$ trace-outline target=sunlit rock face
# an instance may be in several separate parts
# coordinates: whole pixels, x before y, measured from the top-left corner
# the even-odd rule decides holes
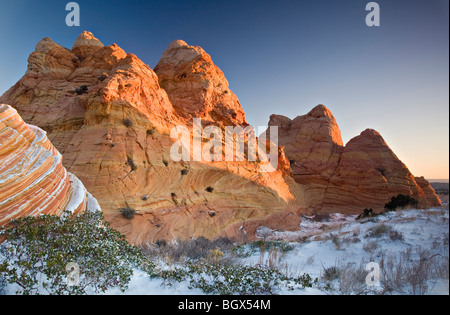
[[[175,141],[170,136],[171,127],[182,125],[192,130],[192,118],[201,118],[204,125],[211,124],[219,126],[247,126],[243,110],[237,98],[228,88],[228,83],[220,70],[200,47],[192,47],[181,41],[174,42],[163,55],[156,69],[161,77],[134,55],[128,54],[116,45],[104,46],[92,34],[85,32],[79,37],[71,50],[61,47],[49,39],[42,40],[30,57],[30,70],[8,91],[0,97],[0,101],[13,105],[26,121],[47,131],[48,137],[63,156],[63,165],[80,179],[88,190],[98,201],[107,220],[135,244],[164,239],[186,238],[202,236],[212,238],[223,236],[238,240],[250,240],[255,238],[255,231],[262,224],[274,229],[293,230],[298,229],[301,214],[305,209],[303,190],[290,175],[289,163],[284,156],[283,148],[279,148],[278,169],[274,172],[260,172],[260,161],[223,162],[187,161],[173,162],[169,151]],[[136,214],[132,220],[123,217],[120,210],[127,207],[134,209]]]
[[[440,205],[439,199],[427,181],[423,179],[418,183],[405,164],[401,162],[377,131],[368,128],[358,136],[349,141],[343,152],[337,169],[330,182],[324,202],[324,209],[336,209],[343,212],[353,212],[364,207],[382,210],[384,206],[391,198],[400,194],[411,196],[418,200],[420,208],[427,208]]]
[[[430,208],[437,207],[441,206],[441,201],[439,197],[436,193],[436,192],[429,182],[422,176],[423,177],[415,177],[415,181],[425,195],[425,200],[422,200],[423,207],[426,208]]]
[[[325,106],[319,105],[306,115],[300,116],[292,120],[286,117],[274,115],[270,118],[269,126],[279,126],[280,144],[285,146],[286,156],[291,162],[295,180],[305,188],[308,205],[314,210],[324,212],[337,212],[353,214],[361,213],[365,208],[371,208],[377,211],[382,211],[385,205],[391,198],[401,194],[414,197],[419,203],[419,207],[424,208],[439,206],[440,201],[434,190],[424,178],[415,178],[404,163],[402,163],[377,131],[368,128],[358,136],[352,139],[344,146],[339,128],[333,115]]]
[[[160,84],[166,91],[175,109],[180,117],[189,120],[195,117],[201,118],[207,123],[212,123],[225,126],[239,125],[244,126],[248,125],[246,121],[244,111],[237,97],[229,88],[229,84],[222,71],[213,62],[210,55],[205,52],[200,46],[191,46],[182,40],[178,40],[171,43],[166,51],[164,52],[155,69]]]
[[[25,123],[14,108],[8,105],[0,105],[0,226],[7,225],[11,219],[30,215],[34,216],[44,214],[60,215],[63,211],[69,211],[77,214],[87,210],[101,210],[96,201],[86,190],[81,182],[72,174],[66,171],[62,164],[62,157],[53,146],[42,129]]]
[[[292,120],[286,117],[278,115],[273,115],[270,117],[269,126],[278,126],[279,144],[285,147],[286,156],[290,161],[295,181],[304,186],[307,193],[308,204],[319,209],[323,202],[328,185],[337,167],[344,147],[342,142],[341,133],[335,118],[329,109],[322,105],[318,105],[305,115],[299,116]]]
[[[181,40],[170,43],[154,70],[138,58],[115,45],[104,46],[92,33],[83,32],[69,50],[44,37],[30,56],[27,73],[0,98],[0,103],[11,104],[27,123],[42,128],[28,127],[23,139],[46,132],[49,140],[63,156],[62,165],[60,156],[52,146],[44,149],[54,153],[44,165],[62,170],[50,176],[65,178],[64,167],[79,178],[86,188],[98,201],[107,220],[133,243],[140,244],[165,239],[226,236],[237,241],[255,240],[256,230],[261,226],[279,230],[297,230],[303,213],[335,211],[358,214],[369,206],[378,210],[394,196],[400,193],[412,195],[418,199],[422,208],[440,203],[431,187],[423,180],[416,180],[376,132],[367,131],[344,146],[336,119],[327,107],[318,105],[308,113],[294,119],[273,115],[268,125],[279,128],[278,168],[273,172],[260,172],[261,161],[174,161],[169,152],[175,141],[170,134],[174,126],[186,126],[192,134],[194,118],[201,118],[203,126],[216,125],[221,131],[227,126],[248,126],[243,109],[237,97],[231,90],[223,73],[201,47],[191,46]],[[125,207],[136,211],[133,219],[125,218],[120,211]],[[64,201],[56,198],[53,202],[63,207]],[[59,189],[68,192],[70,188],[63,184]]]

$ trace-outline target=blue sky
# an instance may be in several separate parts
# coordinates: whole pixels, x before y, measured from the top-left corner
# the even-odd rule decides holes
[[[78,35],[85,30],[90,31],[106,45],[116,43],[126,51],[135,54],[151,67],[155,66],[161,55],[171,41],[181,38],[192,45],[202,46],[224,72],[233,91],[237,94],[246,113],[247,119],[253,126],[266,125],[271,114],[281,114],[292,118],[306,113],[317,104],[323,104],[330,108],[338,120],[345,143],[368,127],[378,130],[394,151],[416,175],[423,175],[429,178],[449,178],[449,0],[377,0],[381,10],[381,26],[369,28],[365,23],[367,0],[312,0],[272,1],[260,0],[136,1],[126,0],[92,1],[78,0],[81,10],[81,27],[68,27],[65,23],[67,1],[0,0],[0,95],[14,84],[26,71],[27,59],[40,39],[47,36],[69,49]]]

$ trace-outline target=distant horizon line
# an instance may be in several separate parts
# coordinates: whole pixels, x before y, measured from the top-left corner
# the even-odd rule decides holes
[[[428,179],[427,177],[427,181],[432,182],[438,182],[449,183],[449,179],[447,178],[448,179],[443,178],[445,179]]]

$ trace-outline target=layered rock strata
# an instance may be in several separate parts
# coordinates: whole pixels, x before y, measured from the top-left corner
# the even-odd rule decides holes
[[[62,157],[49,141],[44,131],[37,127],[25,124],[15,109],[7,105],[0,105],[0,226],[6,225],[13,219],[30,215],[34,216],[44,214],[60,215],[63,211],[69,211],[77,214],[87,210],[101,210],[96,201],[86,190],[81,182],[72,174],[66,171],[62,164]]]
[[[300,116],[292,120],[286,117],[274,115],[270,118],[269,126],[279,126],[279,143],[285,147],[286,156],[290,160],[296,182],[305,186],[308,203],[311,208],[323,212],[338,212],[352,214],[360,213],[364,208],[372,208],[377,211],[382,211],[385,205],[391,198],[401,194],[410,196],[417,199],[421,208],[428,208],[440,205],[440,201],[434,190],[424,178],[415,178],[404,163],[397,157],[377,131],[368,128],[358,136],[352,139],[344,146],[342,140],[340,130],[332,113],[324,105],[318,105],[306,115]]]

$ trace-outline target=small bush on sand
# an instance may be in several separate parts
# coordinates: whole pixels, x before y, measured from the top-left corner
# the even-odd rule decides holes
[[[121,210],[120,211],[125,218],[130,220],[133,219],[136,213],[136,211],[128,206],[124,208],[119,209]]]

